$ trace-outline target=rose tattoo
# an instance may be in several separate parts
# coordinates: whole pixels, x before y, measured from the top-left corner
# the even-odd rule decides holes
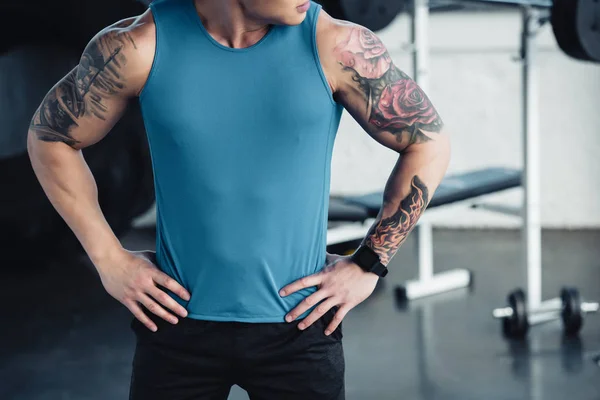
[[[340,98],[358,120],[373,137],[379,136],[390,143],[390,136],[398,142],[393,148],[400,152],[413,144],[436,140],[435,132],[440,132],[443,124],[437,112],[426,95],[416,82],[394,65],[383,43],[370,30],[357,26],[351,26],[343,40],[339,41],[335,49],[337,61],[346,75],[344,83],[350,86],[349,90],[340,92]],[[399,175],[408,173],[404,163],[398,162],[395,167],[385,187],[382,208],[376,221],[371,227],[361,244],[373,249],[379,256],[382,263],[387,265],[414,227],[428,204],[430,196],[429,188],[418,171],[410,177],[400,179]],[[410,187],[405,189],[408,183],[410,178]]]
[[[335,51],[338,62],[347,70],[351,71],[355,74],[354,80],[365,95],[368,121],[375,129],[389,132],[395,135],[398,142],[402,142],[406,145],[425,142],[431,139],[422,131],[433,132],[439,132],[443,124],[437,112],[424,92],[410,77],[394,66],[388,52],[379,38],[367,29],[360,27],[352,27],[347,37],[336,46]]]
[[[387,129],[391,127],[399,129],[408,128],[417,124],[423,126],[434,124],[438,117],[437,113],[424,93],[413,80],[407,79],[403,79],[386,86],[382,93],[378,103],[374,108],[371,115],[370,122],[380,128]]]
[[[378,79],[389,70],[391,63],[391,59],[382,42],[371,32],[365,29],[353,28],[347,40],[341,43],[336,47],[335,51],[344,66],[354,69],[360,75],[365,78],[372,79]]]

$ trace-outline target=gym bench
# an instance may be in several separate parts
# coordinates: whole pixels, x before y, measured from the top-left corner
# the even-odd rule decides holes
[[[419,275],[418,280],[409,281],[396,289],[400,300],[411,300],[452,290],[468,287],[471,282],[471,272],[465,269],[457,269],[435,274],[433,266],[433,251],[432,226],[424,215],[419,221],[414,232],[417,238],[417,251]],[[447,176],[440,184],[428,206],[428,210],[434,208],[522,186],[522,180],[521,171],[507,168],[488,168],[469,172]],[[331,246],[363,239],[374,222],[380,210],[383,199],[383,191],[357,196],[331,197],[329,215],[329,220],[333,222],[349,222],[335,225],[328,229],[327,245]]]

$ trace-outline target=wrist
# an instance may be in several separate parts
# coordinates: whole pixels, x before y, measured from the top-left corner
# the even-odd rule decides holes
[[[384,277],[387,275],[388,271],[387,267],[382,263],[381,263],[379,255],[370,247],[363,244],[350,256],[350,260],[353,262],[366,272],[371,273],[379,277]]]
[[[130,256],[129,252],[119,244],[106,247],[100,248],[88,253],[90,259],[99,273],[110,268],[115,265],[120,265],[124,263],[126,259]]]

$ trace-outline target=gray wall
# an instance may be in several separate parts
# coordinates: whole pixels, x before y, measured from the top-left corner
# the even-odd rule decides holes
[[[522,164],[522,138],[520,126],[520,64],[513,61],[519,47],[520,15],[514,11],[497,13],[462,13],[432,14],[430,22],[430,96],[445,121],[453,139],[452,159],[449,172],[459,172],[496,165],[520,168]],[[569,58],[557,47],[550,26],[544,26],[537,40],[539,50],[537,64],[539,73],[542,170],[542,224],[547,227],[600,227],[600,161],[596,158],[600,151],[600,64],[583,63]],[[397,158],[395,154],[373,140],[345,113],[335,146],[332,173],[332,194],[356,194],[382,189]],[[430,212],[436,225],[475,227],[491,226],[498,227],[519,225],[517,219],[478,210],[474,212],[461,205]],[[401,68],[412,75],[410,58],[404,49],[409,40],[408,19],[401,15],[391,26],[378,33]],[[520,188],[490,197],[488,202],[519,205],[522,197]]]

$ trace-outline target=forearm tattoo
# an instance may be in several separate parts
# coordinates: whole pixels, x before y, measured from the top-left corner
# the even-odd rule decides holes
[[[353,79],[361,93],[365,95],[366,105],[366,115],[370,126],[373,131],[386,131],[395,135],[398,142],[407,144],[421,143],[431,139],[425,132],[438,132],[442,129],[443,123],[437,112],[424,92],[413,80],[394,65],[388,52],[380,39],[367,29],[360,27],[354,27],[346,39],[339,44],[335,50],[337,61],[342,65],[344,69],[354,74]]]
[[[36,112],[31,122],[30,129],[35,132],[39,140],[50,142],[63,142],[71,146],[79,143],[70,132],[72,128],[78,126],[78,120],[85,116],[93,116],[104,121],[109,110],[105,101],[126,88],[126,81],[120,70],[128,62],[122,51],[125,46],[130,45],[135,48],[135,43],[129,34],[112,30],[100,36],[89,44],[85,50],[78,65],[49,92]]]
[[[401,202],[395,213],[388,217],[379,219],[371,228],[367,234],[363,244],[373,249],[380,257],[382,264],[387,265],[416,224],[421,215],[427,206],[429,199],[428,189],[418,176],[414,176],[411,182],[411,192]],[[386,202],[384,200],[384,211]]]

